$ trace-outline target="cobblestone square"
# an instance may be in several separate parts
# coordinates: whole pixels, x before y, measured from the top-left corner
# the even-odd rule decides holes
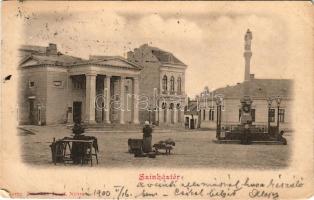
[[[287,134],[288,145],[259,145],[217,144],[212,141],[215,137],[215,131],[211,130],[173,131],[157,131],[153,132],[153,143],[170,138],[174,139],[176,144],[174,149],[170,155],[158,155],[155,159],[146,157],[140,158],[135,158],[133,154],[129,154],[127,142],[128,138],[142,138],[141,129],[136,132],[103,132],[87,133],[85,134],[97,137],[99,148],[99,164],[92,167],[135,167],[139,168],[156,167],[171,168],[175,167],[182,168],[195,168],[200,167],[233,169],[238,168],[271,169],[283,168],[289,165],[290,155],[290,146],[292,138],[291,133]],[[71,130],[61,125],[56,126],[45,126],[41,127],[37,126],[29,127],[26,128],[36,134],[31,134],[26,131],[19,131],[19,136],[23,147],[21,155],[25,163],[35,166],[56,167],[64,167],[63,163],[56,166],[52,163],[50,145],[54,137],[57,139],[71,135]],[[74,167],[70,163],[65,167]]]

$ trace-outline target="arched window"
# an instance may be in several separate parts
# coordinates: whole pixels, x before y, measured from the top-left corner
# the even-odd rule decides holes
[[[174,81],[175,81],[173,76],[171,76],[170,83],[170,90],[173,94],[174,90]]]
[[[162,86],[163,92],[166,92],[167,90],[167,77],[168,76],[164,75],[162,81]]]
[[[177,82],[177,91],[179,95],[181,92],[181,77],[178,77]]]

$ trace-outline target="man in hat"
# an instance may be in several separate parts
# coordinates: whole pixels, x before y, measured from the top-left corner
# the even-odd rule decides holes
[[[145,121],[145,123],[143,129],[143,149],[144,153],[147,153],[152,151],[152,131],[153,131],[148,121]]]

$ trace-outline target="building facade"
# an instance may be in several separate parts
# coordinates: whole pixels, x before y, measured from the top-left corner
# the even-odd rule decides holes
[[[109,124],[113,123],[124,124],[138,124],[147,120],[156,124],[174,124],[183,125],[185,100],[185,70],[187,66],[176,58],[173,54],[157,48],[143,45],[128,54],[128,59],[118,56],[91,56],[87,60],[63,54],[59,52],[55,44],[51,44],[47,47],[25,45],[20,48],[20,60],[19,69],[20,73],[18,113],[19,124],[34,124],[38,125],[51,124],[81,122],[92,124]]]
[[[232,86],[228,86],[211,91],[206,89],[197,97],[198,107],[200,114],[201,127],[212,128],[216,128],[217,118],[217,111],[216,98],[220,97],[223,99],[222,104],[221,118],[222,128],[228,128],[227,126],[240,124],[241,114],[241,98],[245,96],[250,96],[253,101],[252,104],[252,116],[253,124],[261,127],[268,128],[268,121],[270,122],[270,126],[275,128],[279,124],[280,129],[285,130],[292,130],[292,115],[293,93],[293,81],[289,79],[258,79],[254,77],[254,74],[250,74],[250,60],[252,56],[251,46],[252,34],[250,30],[248,30],[244,38],[245,41],[244,50],[245,68],[244,81]],[[276,102],[279,98],[280,102]]]
[[[22,46],[20,49],[21,54],[19,85],[18,120],[20,124],[36,124],[36,125],[79,122],[84,122],[89,124],[102,123],[106,124],[113,123],[118,123],[122,124],[129,123],[139,124],[139,113],[136,96],[139,96],[139,78],[141,67],[121,57],[106,57],[92,56],[87,60],[66,55],[58,52],[56,44],[49,44],[49,47],[29,46]]]
[[[140,109],[140,121],[148,120],[155,124],[162,125],[174,125],[183,126],[184,122],[184,108],[186,104],[185,83],[185,73],[187,66],[171,53],[161,49],[144,44],[133,51],[128,52],[128,60],[142,67],[139,78],[139,88],[141,96],[140,105],[141,108],[149,108],[147,109]]]
[[[233,86],[229,86],[212,91],[205,91],[200,94],[197,100],[200,112],[201,126],[203,128],[210,128],[215,129],[217,121],[217,111],[216,98],[219,97],[223,98],[222,105],[222,110],[221,115],[222,127],[226,127],[230,125],[236,125],[240,123],[241,113],[241,103],[240,101],[244,94],[245,87],[249,87],[248,96],[250,96],[252,100],[252,124],[266,128],[268,125],[268,118],[270,121],[270,126],[275,127],[277,126],[277,121],[279,120],[280,129],[288,131],[288,130],[292,130],[292,110],[293,98],[292,93],[293,85],[293,81],[288,79],[255,79],[251,78],[251,80]],[[276,99],[279,95],[281,101],[278,106]],[[274,98],[269,105],[269,98]]]

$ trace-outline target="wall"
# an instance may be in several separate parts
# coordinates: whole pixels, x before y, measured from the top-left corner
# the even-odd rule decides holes
[[[153,102],[154,88],[158,88],[157,89],[158,94],[160,90],[159,84],[160,86],[159,78],[160,80],[160,63],[156,58],[151,52],[149,48],[143,47],[134,50],[134,56],[132,61],[139,65],[143,67],[143,68],[140,73],[139,80],[139,92],[141,96],[145,96],[149,98],[149,104],[153,105]],[[141,109],[139,111],[139,118],[140,122],[145,122],[143,121],[148,120],[148,111],[143,109],[146,107],[144,103],[139,105]],[[140,98],[145,100],[145,97]]]
[[[66,69],[60,69],[57,67],[50,67],[48,68],[47,79],[47,107],[46,111],[47,119],[47,124],[52,124],[65,123],[67,120],[67,110],[68,92],[67,88],[68,84],[68,77]],[[63,85],[59,86],[54,86],[54,81],[61,81]]]
[[[46,91],[47,69],[44,67],[38,67],[34,68],[29,68],[21,69],[19,72],[18,99],[18,118],[19,124],[30,124],[29,118],[30,112],[29,114],[30,109],[29,104],[29,97],[35,97],[34,100],[35,108],[38,108],[39,103],[41,106],[41,114],[42,124],[46,124],[46,105],[47,95]],[[35,86],[31,88],[29,86],[29,81],[33,81],[35,84]]]

